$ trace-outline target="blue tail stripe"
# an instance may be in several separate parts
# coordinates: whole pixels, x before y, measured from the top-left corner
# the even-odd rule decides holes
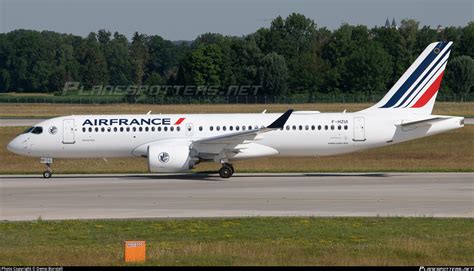
[[[438,55],[434,53],[434,48],[416,69],[403,84],[397,91],[390,99],[386,104],[381,107],[382,108],[387,108],[391,107],[397,103],[403,96],[413,84],[416,80],[426,69],[436,57]],[[439,48],[440,51],[442,51],[444,47],[449,43],[446,42],[439,42],[436,46],[435,48]]]
[[[430,81],[433,77],[435,77],[439,70],[446,64],[447,60],[445,60],[439,67],[435,72],[430,79],[426,81],[422,88],[419,89],[419,90],[412,98],[404,107],[405,108],[413,102],[413,101],[418,95],[426,86]]]
[[[396,108],[398,108],[402,106],[411,96],[425,80],[428,76],[434,69],[443,59],[450,51],[450,50],[448,47],[445,52],[443,54],[430,69],[417,84],[411,91],[403,100],[400,104],[395,107]]]

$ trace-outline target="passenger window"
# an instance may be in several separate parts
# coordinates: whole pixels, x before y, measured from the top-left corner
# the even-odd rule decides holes
[[[172,125],[170,128],[171,133],[172,132],[174,131],[174,127]]]
[[[216,126],[216,130],[219,131],[220,131],[220,126]]]
[[[213,126],[211,126],[209,127],[210,131],[213,131]]]
[[[341,128],[341,125],[338,125],[338,130],[341,130],[342,126]]]
[[[242,130],[245,131],[246,130],[246,126],[242,126]]]
[[[315,125],[312,125],[311,128],[311,130],[315,130]]]
[[[130,132],[130,127],[127,127],[126,130],[128,132]]]
[[[328,125],[325,125],[324,128],[326,130],[328,130]]]
[[[86,132],[86,128],[84,126],[82,129],[83,132]]]
[[[226,131],[226,126],[224,126],[222,127],[223,131]]]
[[[290,126],[288,125],[286,125],[286,130],[290,130]]]
[[[331,125],[331,130],[334,130],[334,125]]]
[[[114,129],[114,132],[117,132],[118,128],[117,130],[117,127],[114,127],[113,131]]]
[[[105,132],[105,128],[103,126],[101,129],[101,132]]]
[[[168,127],[166,126],[163,128],[166,133],[168,131]]]
[[[111,132],[111,127],[108,127],[107,130],[109,132]]]
[[[240,126],[236,126],[235,130],[236,128],[236,131],[238,131],[240,130]]]
[[[305,125],[305,130],[309,130],[309,126],[307,125]]]
[[[229,130],[232,131],[233,131],[233,126],[229,126]]]
[[[322,126],[321,128],[321,125],[318,125],[318,130],[321,130]]]
[[[293,130],[296,130],[296,126],[294,124],[292,127]]]
[[[248,130],[252,130],[252,126],[250,124],[248,127]]]
[[[180,126],[177,126],[176,129],[179,133],[180,130]]]
[[[155,127],[153,125],[151,128],[152,133],[153,132],[155,131]]]
[[[348,126],[346,125],[344,125],[344,130],[348,130]]]
[[[145,132],[148,132],[149,131],[149,127],[147,127],[149,126],[145,127]]]
[[[99,130],[99,128],[97,126],[95,129],[95,132],[98,132]]]
[[[157,129],[158,132],[161,132],[162,129],[160,125]]]
[[[92,127],[89,127],[88,131],[89,129],[89,132],[92,132]]]
[[[202,131],[203,129],[203,127],[201,126],[199,126],[199,131]]]

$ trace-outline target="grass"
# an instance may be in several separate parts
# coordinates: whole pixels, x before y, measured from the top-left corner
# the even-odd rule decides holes
[[[233,164],[238,172],[364,172],[397,171],[466,171],[470,172],[474,171],[474,125],[467,125],[463,128],[429,137],[381,148],[343,155],[324,157],[301,157],[295,158],[277,157],[240,161]],[[56,159],[52,170],[56,173],[140,173],[147,172],[147,161],[143,158],[117,158],[108,160],[96,159]],[[39,163],[39,158],[24,157],[6,151],[6,144],[19,133],[24,130],[24,127],[0,127],[0,174],[25,173],[33,173],[38,174],[44,170],[44,166]],[[215,163],[203,163],[196,166],[195,172],[210,171],[218,171],[219,165]]]
[[[154,265],[470,265],[474,264],[474,219],[406,218],[333,218],[311,217],[273,218],[214,219],[150,220],[88,220],[16,222],[0,222],[0,265],[123,265],[123,254],[122,241],[127,240],[147,240],[147,265]]]
[[[265,108],[270,112],[283,112],[289,108],[293,108],[297,110],[317,110],[323,112],[341,112],[346,109],[350,112],[361,110],[372,105],[360,103],[332,104],[317,103],[315,104],[247,104],[231,105],[219,104],[215,105],[211,104],[197,105],[154,105],[132,104],[94,105],[60,104],[0,104],[0,117],[24,117],[43,118],[73,114],[144,114],[151,110],[154,113],[249,113],[262,112]],[[447,103],[439,102],[435,104],[434,114],[464,116],[474,116],[474,102],[458,103]]]

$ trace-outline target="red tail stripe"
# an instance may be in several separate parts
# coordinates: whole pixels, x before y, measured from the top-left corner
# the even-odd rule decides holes
[[[179,118],[175,123],[174,125],[178,125],[182,123],[185,119],[186,118]]]
[[[439,90],[442,79],[444,72],[444,70],[438,77],[419,99],[412,107],[413,108],[419,108],[425,106],[431,99],[438,90]]]

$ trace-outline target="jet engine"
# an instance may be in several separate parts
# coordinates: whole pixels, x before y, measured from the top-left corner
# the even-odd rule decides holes
[[[189,170],[198,162],[198,159],[191,157],[190,145],[189,142],[169,142],[167,143],[155,144],[148,146],[148,164],[150,172],[181,172]]]

